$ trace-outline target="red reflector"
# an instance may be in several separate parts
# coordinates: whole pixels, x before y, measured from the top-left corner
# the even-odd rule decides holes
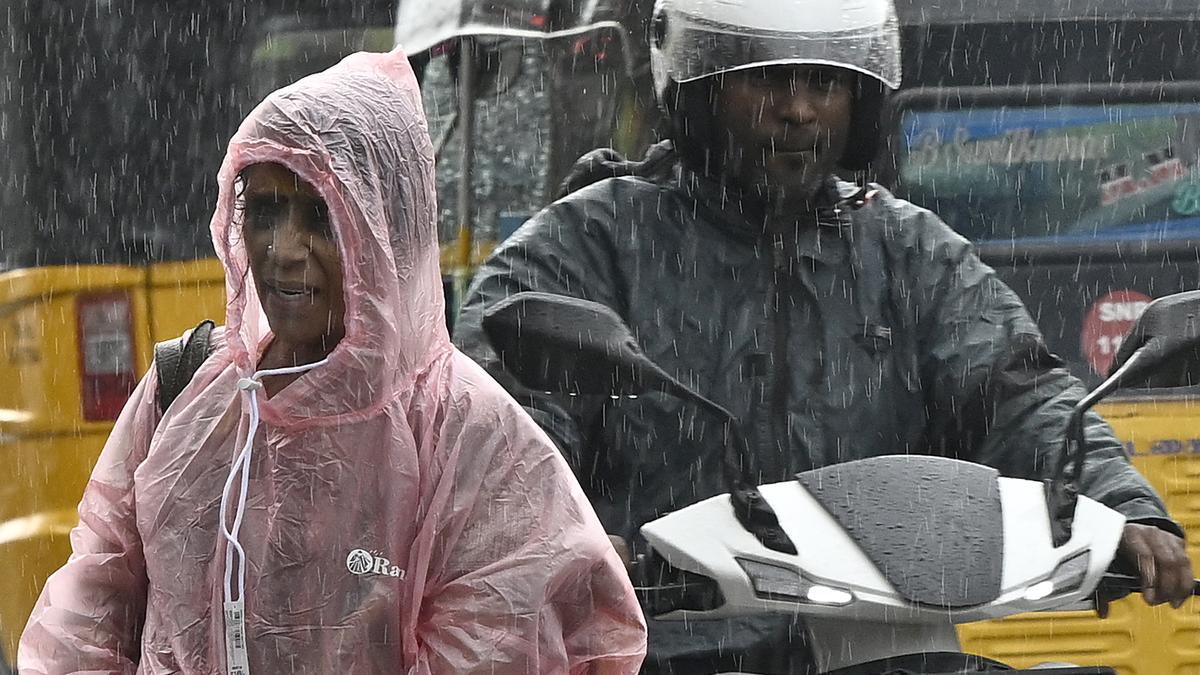
[[[80,296],[77,300],[77,325],[81,370],[81,395],[84,420],[89,421],[109,421],[117,418],[130,394],[136,385],[131,303],[127,293]]]
[[[546,16],[542,15],[534,14],[530,19],[530,25],[535,28],[541,28],[545,27],[546,23]]]

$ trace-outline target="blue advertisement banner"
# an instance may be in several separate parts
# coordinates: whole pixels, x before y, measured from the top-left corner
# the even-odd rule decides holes
[[[1169,240],[1200,236],[1200,103],[1165,103],[974,108],[960,111],[907,111],[901,119],[901,155],[898,159],[900,188],[911,200],[934,211],[960,232],[978,242],[1051,242]]]

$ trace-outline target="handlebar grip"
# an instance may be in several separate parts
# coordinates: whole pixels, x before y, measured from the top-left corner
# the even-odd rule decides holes
[[[1097,586],[1097,592],[1116,593],[1126,594],[1140,592],[1142,588],[1142,582],[1137,576],[1111,573],[1103,576]],[[1200,597],[1200,580],[1194,580],[1191,595]]]

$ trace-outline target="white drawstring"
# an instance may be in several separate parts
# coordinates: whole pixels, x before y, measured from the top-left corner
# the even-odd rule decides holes
[[[328,358],[314,363],[291,367],[257,371],[249,377],[239,379],[237,386],[248,394],[250,408],[250,420],[245,444],[231,465],[230,472],[223,489],[220,509],[222,533],[227,542],[223,583],[226,623],[226,648],[229,675],[248,675],[249,671],[244,626],[244,605],[246,562],[245,551],[238,539],[246,507],[249,478],[249,469],[254,441],[260,421],[260,414],[257,394],[263,387],[261,377],[301,373],[327,364]],[[230,491],[240,471],[241,477],[234,519],[231,527],[227,525],[228,504]],[[237,596],[234,600],[232,577],[235,550],[238,557]]]

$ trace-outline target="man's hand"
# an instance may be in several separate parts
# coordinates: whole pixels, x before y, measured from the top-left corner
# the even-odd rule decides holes
[[[1168,602],[1176,609],[1191,596],[1194,582],[1192,566],[1187,555],[1183,539],[1154,525],[1131,523],[1125,526],[1118,550],[1118,555],[1133,568],[1137,570],[1141,579],[1144,599],[1150,606]]]

